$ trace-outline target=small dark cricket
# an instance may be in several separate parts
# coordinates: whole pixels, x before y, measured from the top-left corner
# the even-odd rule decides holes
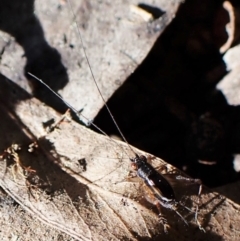
[[[167,209],[173,210],[178,216],[180,216],[184,223],[188,226],[188,222],[186,220],[177,210],[180,205],[191,212],[193,212],[191,209],[185,206],[178,201],[176,199],[174,191],[171,185],[164,176],[157,171],[154,167],[147,162],[147,158],[143,155],[139,156],[136,154],[135,158],[130,158],[132,168],[137,172],[137,176],[141,178],[149,188],[151,195],[146,197],[149,202],[157,206],[159,213],[159,220],[162,224],[164,228],[165,233],[167,233],[167,229],[170,227],[166,219],[162,216],[161,211],[161,206]],[[199,184],[198,198],[201,194],[202,188],[201,180],[197,179],[188,178],[183,176],[177,175],[175,179],[180,179],[194,183]],[[203,227],[202,227],[197,218],[198,214],[198,205],[195,212],[195,220],[198,225],[200,230],[204,231]]]
[[[77,29],[78,34],[81,42],[83,52],[90,70],[92,77],[100,96],[103,101],[106,108],[121,136],[135,156],[134,158],[129,158],[131,162],[132,169],[136,171],[138,177],[139,177],[144,181],[152,195],[146,198],[149,202],[157,206],[159,213],[159,220],[162,224],[166,233],[169,227],[168,223],[166,219],[161,213],[161,207],[174,211],[183,221],[187,225],[189,224],[184,217],[177,210],[180,206],[186,209],[191,212],[194,212],[194,211],[184,205],[179,201],[176,200],[175,194],[173,188],[166,178],[155,169],[151,164],[147,162],[147,158],[145,156],[136,154],[133,149],[129,144],[119,127],[110,110],[101,92],[92,70],[88,57],[85,50],[81,33],[80,29],[77,23],[75,22]],[[30,73],[27,73],[31,76],[40,82],[45,86],[55,95],[62,100],[62,102],[78,116],[80,116],[88,121],[92,125],[96,128],[103,134],[107,136],[114,142],[116,142],[108,136],[108,135],[91,121],[90,121],[67,102],[57,93],[53,90],[45,83],[40,79]],[[194,179],[188,178],[177,174],[176,179],[179,180],[183,180],[198,184],[199,184],[198,198],[200,197],[202,189],[202,185],[200,179]],[[195,211],[195,219],[195,220],[200,230],[205,231],[201,225],[198,220],[198,204]],[[72,6],[69,0],[68,1],[72,13],[75,20],[76,18]]]

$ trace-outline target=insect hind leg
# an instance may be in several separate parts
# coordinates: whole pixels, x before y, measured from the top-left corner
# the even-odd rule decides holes
[[[166,218],[162,215],[161,210],[161,205],[162,207],[161,203],[157,203],[156,205],[159,211],[159,221],[163,226],[165,234],[166,233],[168,233],[167,229],[171,227],[170,226],[168,223]],[[164,205],[162,206],[173,211],[181,218],[184,223],[188,226],[188,222],[187,221],[177,210],[178,202],[177,201],[173,207],[172,205],[168,206]]]
[[[164,232],[165,233],[167,234],[168,232],[168,228],[169,230],[170,226],[168,223],[167,219],[162,215],[161,210],[161,206],[158,202],[156,205],[158,209],[159,213],[158,215],[159,217],[159,224],[160,222],[163,226]]]
[[[198,219],[199,207],[200,202],[200,198],[202,191],[202,183],[200,179],[198,179],[190,178],[179,175],[177,175],[176,178],[177,180],[181,180],[195,184],[199,184],[198,195],[197,204],[195,212],[195,221],[201,231],[205,232],[205,230],[200,223]],[[192,212],[192,210],[187,207],[179,202],[180,205],[189,211]]]

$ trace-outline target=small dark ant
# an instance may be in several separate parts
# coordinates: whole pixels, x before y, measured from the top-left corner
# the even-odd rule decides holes
[[[145,199],[151,203],[157,206],[159,213],[159,220],[162,224],[164,228],[164,232],[167,233],[167,229],[170,227],[165,217],[161,213],[161,206],[167,209],[173,210],[183,221],[187,225],[189,224],[184,217],[177,211],[178,207],[181,206],[188,210],[192,213],[192,210],[182,204],[178,201],[176,199],[174,191],[172,187],[165,177],[161,174],[152,166],[147,162],[147,158],[143,155],[139,156],[136,154],[135,158],[130,158],[132,167],[136,172],[138,177],[140,177],[145,183],[149,189],[150,195]],[[188,178],[178,175],[175,179],[180,179],[192,182],[199,184],[199,189],[198,196],[200,196],[202,189],[202,185],[201,180]],[[198,225],[200,230],[205,231],[199,222],[197,218],[198,214],[198,205],[195,212],[195,220]]]

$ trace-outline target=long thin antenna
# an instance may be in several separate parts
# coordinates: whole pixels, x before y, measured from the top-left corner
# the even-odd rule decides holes
[[[122,138],[129,147],[133,152],[135,154],[136,154],[133,150],[125,137],[122,132],[117,123],[108,106],[105,99],[104,98],[101,92],[98,84],[93,73],[93,71],[91,67],[90,62],[86,53],[86,51],[84,45],[83,40],[80,29],[76,21],[76,16],[73,10],[72,4],[71,4],[70,0],[68,0],[68,3],[70,7],[72,14],[74,18],[74,22],[76,26],[77,30],[81,43],[82,49],[88,65],[91,75],[96,86],[100,96],[103,101],[106,108],[117,129]]]
[[[37,80],[42,84],[56,96],[70,109],[74,112],[79,119],[80,119],[80,116],[86,120],[89,121],[89,119],[83,115],[83,114],[78,111],[71,105],[66,101],[56,92],[53,89],[40,79],[34,75],[32,73],[28,72],[29,75]],[[100,128],[92,122],[91,121],[91,125],[92,125],[100,132],[106,136],[113,142],[119,146],[121,146],[105,132]],[[130,158],[125,150],[123,149],[127,156]],[[129,146],[133,152],[134,153],[136,153],[132,150],[131,146]]]

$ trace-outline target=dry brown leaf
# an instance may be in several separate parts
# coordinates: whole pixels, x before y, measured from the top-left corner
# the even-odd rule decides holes
[[[194,215],[186,213],[190,226],[186,227],[180,219],[170,211],[165,214],[171,226],[168,235],[164,234],[161,226],[158,222],[157,211],[143,199],[140,187],[142,181],[134,182],[127,180],[129,169],[129,162],[124,150],[129,151],[125,144],[118,142],[120,147],[103,136],[97,134],[73,122],[69,123],[62,122],[60,129],[56,129],[45,137],[39,140],[39,149],[32,153],[27,152],[27,146],[31,141],[40,137],[45,133],[41,123],[45,122],[52,118],[61,118],[55,112],[34,99],[25,99],[28,97],[7,81],[3,79],[1,83],[1,98],[6,93],[6,98],[2,102],[1,148],[2,151],[10,144],[16,143],[22,146],[22,150],[18,155],[25,167],[31,166],[37,173],[30,173],[27,179],[20,175],[13,176],[10,162],[1,161],[1,185],[5,191],[13,197],[23,208],[42,221],[80,240],[138,240],[152,238],[152,240],[174,240],[189,240],[189,238],[218,240],[224,235],[224,240],[236,240],[231,231],[238,228],[239,216],[235,214],[239,210],[239,206],[220,196],[205,189],[201,199],[202,203],[199,219],[206,230],[206,234],[201,232],[194,222]],[[86,171],[82,170],[79,160],[84,158],[86,162]],[[158,166],[164,164],[158,157],[153,163]],[[9,111],[13,108],[13,103],[17,103],[13,112]],[[192,195],[190,199],[196,199],[196,195]]]
[[[0,200],[1,198],[0,213],[1,225],[0,236],[1,240],[37,240],[35,239],[44,240],[48,240],[50,239],[54,241],[75,241],[76,239],[57,229],[52,228],[46,225],[38,219],[25,210],[19,205],[17,205],[15,201],[7,194],[0,188]]]
[[[24,69],[42,79],[58,92],[78,110],[83,109],[83,113],[90,120],[94,118],[102,107],[103,103],[100,98],[82,50],[81,42],[74,22],[77,21],[82,34],[84,44],[92,69],[105,99],[108,100],[111,96],[115,92],[143,61],[159,36],[175,16],[181,0],[167,1],[163,0],[156,2],[148,0],[143,3],[158,10],[162,13],[155,21],[144,21],[141,16],[132,12],[131,5],[138,6],[139,2],[134,0],[130,1],[82,1],[70,0],[75,16],[74,17],[68,4],[57,0],[45,1],[35,1],[34,7],[30,4],[22,5],[16,0],[15,4],[1,6],[3,18],[2,22],[7,24],[4,30],[8,27],[14,31],[9,30],[13,37],[20,37],[20,47],[11,37],[4,33],[0,34],[0,45],[4,50],[1,68],[2,73],[25,89],[30,89],[26,85],[26,78],[22,73]],[[46,100],[48,96],[45,91],[42,95],[39,91],[40,86],[34,84],[35,88],[33,91],[35,95],[47,101],[49,105],[54,104]],[[34,10],[35,15],[31,14]]]
[[[30,166],[37,173],[31,173],[27,179],[18,173],[11,170],[13,163],[0,161],[1,185],[5,191],[25,209],[35,217],[47,224],[62,231],[79,240],[195,240],[207,239],[212,240],[238,240],[239,206],[205,189],[203,194],[200,215],[200,221],[206,230],[206,234],[199,231],[193,220],[193,215],[187,216],[191,226],[186,227],[180,219],[171,212],[166,212],[171,228],[168,235],[164,234],[161,226],[158,222],[156,209],[142,198],[141,182],[131,182],[126,180],[129,170],[129,161],[124,150],[128,150],[125,144],[120,143],[121,147],[75,123],[62,123],[59,130],[55,130],[44,138],[39,138],[46,133],[41,125],[52,118],[56,120],[61,117],[40,102],[31,98],[3,79],[1,83],[0,94],[2,102],[1,108],[2,114],[0,150],[4,150],[12,144],[16,143],[22,146],[22,150],[19,154],[19,158],[26,167]],[[157,33],[151,32],[144,32],[142,41],[136,41],[138,34],[150,24],[138,19],[129,29],[123,23],[124,35],[118,28],[118,24],[111,20],[110,30],[114,25],[115,32],[120,34],[109,38],[121,42],[120,49],[110,46],[108,37],[106,42],[91,40],[92,34],[98,28],[96,19],[91,16],[100,16],[95,7],[90,5],[91,15],[86,14],[81,16],[93,20],[95,27],[90,27],[90,34],[84,32],[84,38],[90,59],[94,59],[93,68],[97,77],[101,76],[100,80],[110,80],[109,85],[104,82],[104,93],[108,99],[114,91],[136,67],[144,58],[158,35],[172,19],[180,1],[164,1],[158,5],[168,11],[164,18],[160,19],[161,29]],[[72,86],[66,88],[62,93],[66,100],[70,91],[73,98],[72,102],[77,109],[83,108],[89,118],[93,118],[102,104],[99,100],[98,93],[92,95],[94,84],[88,79],[84,63],[83,72],[79,72],[77,57],[79,53],[64,48],[60,51],[64,63],[70,62],[69,67],[70,80],[81,80],[81,91],[78,87],[79,81],[71,81]],[[45,5],[40,2],[36,2],[37,7],[44,8],[38,10],[38,14],[44,21],[45,29],[50,26],[51,31],[47,32],[47,38],[50,45],[63,47],[63,36],[67,28],[70,35],[66,39],[71,39],[70,44],[77,45],[79,38],[70,36],[76,31],[71,29],[72,20],[66,17],[69,13],[67,8],[60,14],[56,11],[49,20],[47,14],[51,4]],[[14,43],[4,54],[8,56],[9,52],[21,57],[13,64],[12,60],[6,59],[2,69],[17,80],[24,65],[21,52],[16,54],[15,48],[20,48]],[[123,22],[127,19],[125,15],[130,13],[128,4],[114,4],[114,8],[109,8],[112,13],[119,13]],[[32,153],[27,152],[27,146],[33,141],[39,139],[39,149]],[[89,7],[88,2],[84,1],[80,6],[76,6],[77,12],[85,12]],[[96,58],[96,45],[101,51],[106,46],[103,59],[103,54]],[[78,160],[86,160],[86,172],[83,167]],[[159,166],[164,163],[159,159],[155,159],[155,165]],[[116,68],[108,68],[109,63],[115,66],[114,62],[119,62]],[[123,59],[122,50],[129,56]],[[104,10],[97,6],[100,11],[107,17]],[[115,20],[121,21],[109,12],[108,16],[114,16]],[[91,93],[92,103],[86,93]],[[59,26],[66,24],[62,31]],[[194,199],[197,195],[192,195],[189,199]],[[66,20],[58,19],[59,15]],[[49,25],[49,21],[53,21],[53,25]],[[112,91],[107,91],[110,85]],[[117,51],[116,55],[110,51]],[[59,36],[55,35],[57,29]]]

